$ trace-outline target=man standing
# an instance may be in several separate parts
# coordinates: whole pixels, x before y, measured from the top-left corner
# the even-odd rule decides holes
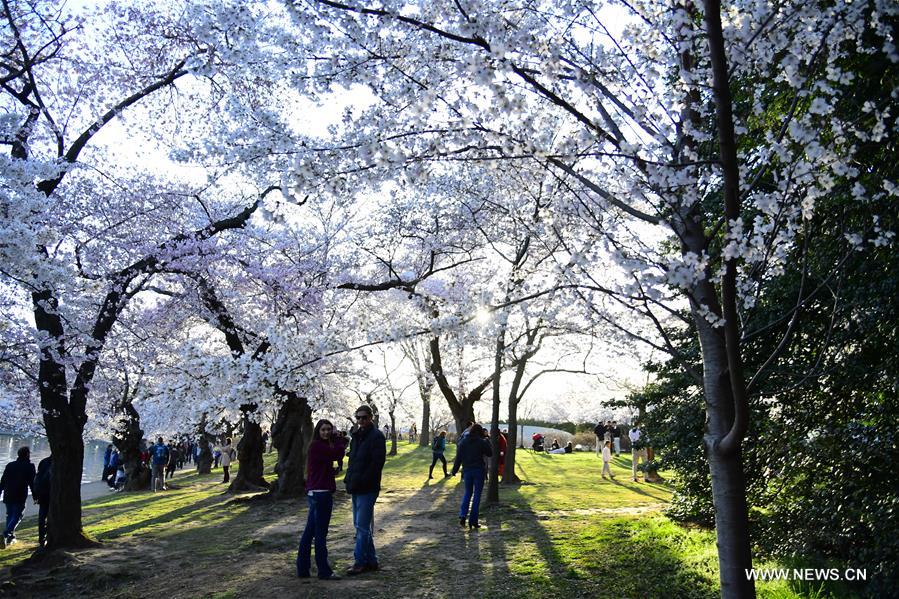
[[[597,458],[601,456],[605,431],[605,427],[601,420],[593,429],[596,439],[596,452]]]
[[[47,518],[48,518],[51,493],[52,463],[52,455],[42,459],[38,465],[33,488],[33,497],[35,502],[39,504],[38,521],[38,539],[39,547],[45,547],[47,538],[46,531]]]
[[[620,456],[620,428],[617,422],[613,420],[612,422],[613,432],[612,430],[613,442],[613,446],[614,452],[616,456]]]
[[[348,465],[344,481],[347,491],[352,497],[353,520],[356,532],[356,540],[354,554],[354,565],[347,570],[347,575],[357,575],[367,571],[379,570],[379,566],[373,541],[374,526],[373,521],[374,506],[380,490],[381,476],[386,457],[386,439],[382,432],[373,425],[373,413],[369,405],[361,405],[354,414],[359,428],[353,433]]]
[[[222,483],[228,483],[230,480],[230,471],[229,471],[231,462],[234,458],[234,450],[232,444],[232,440],[230,437],[226,439],[225,445],[221,449],[221,462],[223,470],[223,478]]]
[[[169,460],[169,451],[163,440],[163,437],[159,436],[157,442],[150,450],[152,466],[152,481],[151,486],[153,491],[166,490],[165,481],[165,469]]]
[[[30,461],[30,448],[26,446],[18,449],[16,461],[8,463],[0,480],[0,491],[3,495],[3,500],[6,505],[6,526],[3,536],[3,547],[9,546],[16,541],[14,532],[22,518],[27,498],[28,488],[34,493],[33,485],[36,472],[35,467]]]
[[[632,481],[638,482],[637,474],[638,470],[638,462],[641,458],[644,464],[647,460],[647,455],[642,436],[642,432],[636,422],[628,433],[629,438],[631,442],[632,456]]]

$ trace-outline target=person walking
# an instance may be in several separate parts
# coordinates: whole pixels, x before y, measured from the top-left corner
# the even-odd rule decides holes
[[[602,473],[602,478],[605,479],[607,474],[612,481],[615,478],[611,471],[610,467],[611,455],[611,442],[605,442],[602,451],[603,466]]]
[[[115,489],[115,483],[116,473],[121,463],[121,456],[117,449],[114,448],[111,453],[107,462],[107,467],[108,473],[104,480],[108,485],[110,489]]]
[[[465,490],[459,512],[459,524],[464,527],[467,516],[469,529],[481,528],[479,521],[479,504],[485,480],[484,458],[493,455],[489,440],[483,437],[483,427],[479,424],[474,424],[470,430],[470,434],[460,441],[451,475],[455,476],[461,466]]]
[[[34,480],[36,473],[35,467],[30,460],[30,447],[25,446],[18,448],[16,460],[7,464],[0,480],[0,493],[2,493],[6,509],[6,525],[3,535],[3,545],[6,547],[16,542],[15,530],[22,518],[27,498],[29,488],[34,496]]]
[[[114,470],[110,468],[111,457],[113,453],[114,449],[113,444],[109,444],[105,450],[103,460],[103,471],[101,479],[103,482],[107,482],[109,476],[112,474],[114,475]]]
[[[161,490],[166,490],[165,481],[165,469],[169,460],[169,452],[167,446],[164,444],[163,437],[160,436],[150,450],[150,458],[152,465],[152,478],[151,487],[154,492]]]
[[[339,576],[335,575],[328,562],[326,540],[333,507],[333,495],[336,490],[334,462],[342,460],[346,449],[346,438],[337,434],[330,420],[321,419],[315,426],[307,457],[307,475],[305,489],[307,494],[308,510],[307,522],[299,544],[296,564],[298,578],[310,578],[311,554],[313,539],[315,546],[315,556],[318,578],[324,580],[340,580]]]
[[[232,446],[232,438],[226,438],[225,444],[221,449],[221,464],[224,472],[222,483],[228,483],[230,479],[229,470],[231,462],[234,457],[234,450]]]
[[[347,493],[352,497],[353,520],[356,532],[356,539],[354,553],[354,565],[347,570],[347,575],[357,575],[367,571],[379,570],[379,565],[373,540],[374,522],[374,506],[380,491],[382,471],[386,458],[386,439],[382,432],[374,426],[372,409],[367,405],[361,405],[354,414],[359,427],[353,435],[349,455],[349,460],[344,481]]]
[[[613,441],[613,449],[616,457],[620,456],[620,439],[621,435],[620,431],[620,427],[617,422],[613,420],[612,423],[613,433],[612,431]]]
[[[450,476],[447,469],[447,461],[444,455],[446,447],[446,431],[441,431],[434,439],[432,446],[432,462],[430,466],[428,479],[433,479],[433,470],[438,460],[442,462],[444,477],[448,477]]]
[[[52,464],[52,455],[42,459],[38,464],[33,489],[33,497],[35,502],[39,505],[38,516],[38,544],[40,548],[45,547],[47,538],[46,532],[46,528],[49,511],[51,492]]]

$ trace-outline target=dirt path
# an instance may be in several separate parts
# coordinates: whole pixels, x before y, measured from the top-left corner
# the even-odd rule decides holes
[[[14,597],[196,597],[454,597],[489,596],[516,597],[514,572],[510,572],[510,550],[533,554],[534,567],[544,568],[546,577],[566,575],[542,564],[556,563],[556,539],[551,538],[540,521],[563,518],[582,519],[604,513],[611,517],[642,514],[658,510],[662,504],[625,508],[598,508],[540,512],[503,506],[482,509],[482,530],[473,532],[459,526],[457,515],[462,490],[456,479],[436,479],[419,487],[382,490],[375,509],[375,543],[382,570],[333,582],[295,578],[296,545],[306,517],[305,501],[273,502],[247,496],[217,495],[149,533],[137,522],[133,535],[107,540],[102,547],[74,554],[62,554],[40,567],[18,567],[13,578],[0,585],[0,595]],[[354,533],[348,496],[340,491],[335,497],[334,514],[328,540],[329,558],[339,575],[352,563]]]

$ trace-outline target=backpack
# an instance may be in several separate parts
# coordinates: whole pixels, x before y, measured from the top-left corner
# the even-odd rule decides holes
[[[163,464],[167,463],[168,459],[168,448],[164,445],[153,445],[153,460],[155,464]]]
[[[438,449],[439,440],[440,438],[439,437],[435,437],[432,443],[432,449],[433,451],[437,451]]]

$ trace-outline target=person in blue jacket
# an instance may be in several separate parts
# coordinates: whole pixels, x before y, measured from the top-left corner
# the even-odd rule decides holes
[[[438,460],[442,461],[444,476],[449,477],[450,476],[447,470],[447,461],[444,455],[446,447],[446,431],[441,431],[434,439],[432,443],[432,461],[429,472],[429,479],[433,479],[433,470]]]
[[[479,505],[485,478],[484,458],[492,456],[492,450],[489,440],[484,437],[484,428],[478,424],[474,424],[467,435],[459,443],[451,476],[455,476],[461,465],[465,490],[459,512],[459,524],[464,526],[468,516],[469,529],[475,529],[480,528],[479,519]],[[471,507],[469,515],[469,506],[471,502]]]

